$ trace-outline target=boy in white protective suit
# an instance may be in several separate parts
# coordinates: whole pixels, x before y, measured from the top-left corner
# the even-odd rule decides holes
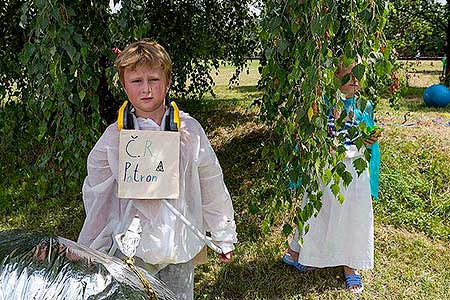
[[[113,245],[113,236],[125,230],[135,215],[139,216],[142,224],[141,240],[136,253],[137,263],[150,271],[167,284],[179,299],[193,299],[193,286],[194,262],[205,261],[205,243],[191,232],[184,223],[171,212],[160,200],[118,199],[118,163],[119,131],[117,122],[107,128],[90,153],[87,162],[88,173],[83,186],[83,195],[86,217],[78,242],[103,252],[108,252]],[[179,198],[175,200],[170,200],[175,208],[204,233],[209,232],[214,243],[220,247],[224,254],[219,255],[221,261],[229,263],[237,238],[233,207],[230,196],[224,183],[222,171],[216,156],[201,125],[186,113],[180,112],[180,131]],[[132,119],[135,129],[144,130],[164,130],[168,111],[165,101],[171,82],[172,63],[168,54],[160,44],[146,40],[142,40],[129,45],[118,56],[115,62],[122,85],[134,109]],[[117,250],[115,255],[120,256]]]

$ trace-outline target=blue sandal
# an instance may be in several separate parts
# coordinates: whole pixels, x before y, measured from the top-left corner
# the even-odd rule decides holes
[[[344,273],[346,289],[352,291],[354,294],[358,294],[362,292],[363,290],[363,283],[362,283],[360,275],[356,274],[346,274]],[[351,290],[351,287],[356,287],[356,289],[355,290]]]
[[[310,270],[311,268],[308,267],[303,265],[296,261],[294,261],[289,253],[285,253],[282,258],[282,260],[286,265],[295,267],[299,272],[304,273]]]

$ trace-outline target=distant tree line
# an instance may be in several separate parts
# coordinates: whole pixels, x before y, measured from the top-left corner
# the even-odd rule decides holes
[[[443,56],[447,49],[446,48],[448,37],[447,35],[449,16],[448,4],[443,4],[434,0],[393,0],[391,3],[391,8],[389,16],[389,21],[386,27],[385,32],[386,36],[393,44],[400,57],[414,57],[418,50],[422,56]]]

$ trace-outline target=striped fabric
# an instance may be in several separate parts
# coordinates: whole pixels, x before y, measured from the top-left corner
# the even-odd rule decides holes
[[[351,127],[358,127],[357,123],[353,120],[349,120],[345,121],[345,123],[344,127],[339,129],[340,130],[336,130],[336,125],[335,123],[336,119],[330,114],[328,118],[328,136],[331,138],[338,137],[342,135],[344,136],[344,140],[342,143],[345,145],[353,145],[355,140],[359,137],[359,134],[357,130],[353,137],[350,136],[349,131]]]

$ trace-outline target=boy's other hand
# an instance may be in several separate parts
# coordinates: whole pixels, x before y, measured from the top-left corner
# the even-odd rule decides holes
[[[229,253],[221,254],[218,255],[221,262],[228,263],[231,261],[232,257],[232,252],[227,252]]]
[[[377,127],[379,126],[374,126],[371,130],[370,128],[371,132],[370,135],[365,138],[364,141],[365,145],[368,146],[369,146],[375,143],[381,135],[384,129]]]
[[[369,146],[375,143],[376,141],[377,143],[378,137],[378,136],[371,135],[366,139],[364,139],[364,142],[366,146]]]

